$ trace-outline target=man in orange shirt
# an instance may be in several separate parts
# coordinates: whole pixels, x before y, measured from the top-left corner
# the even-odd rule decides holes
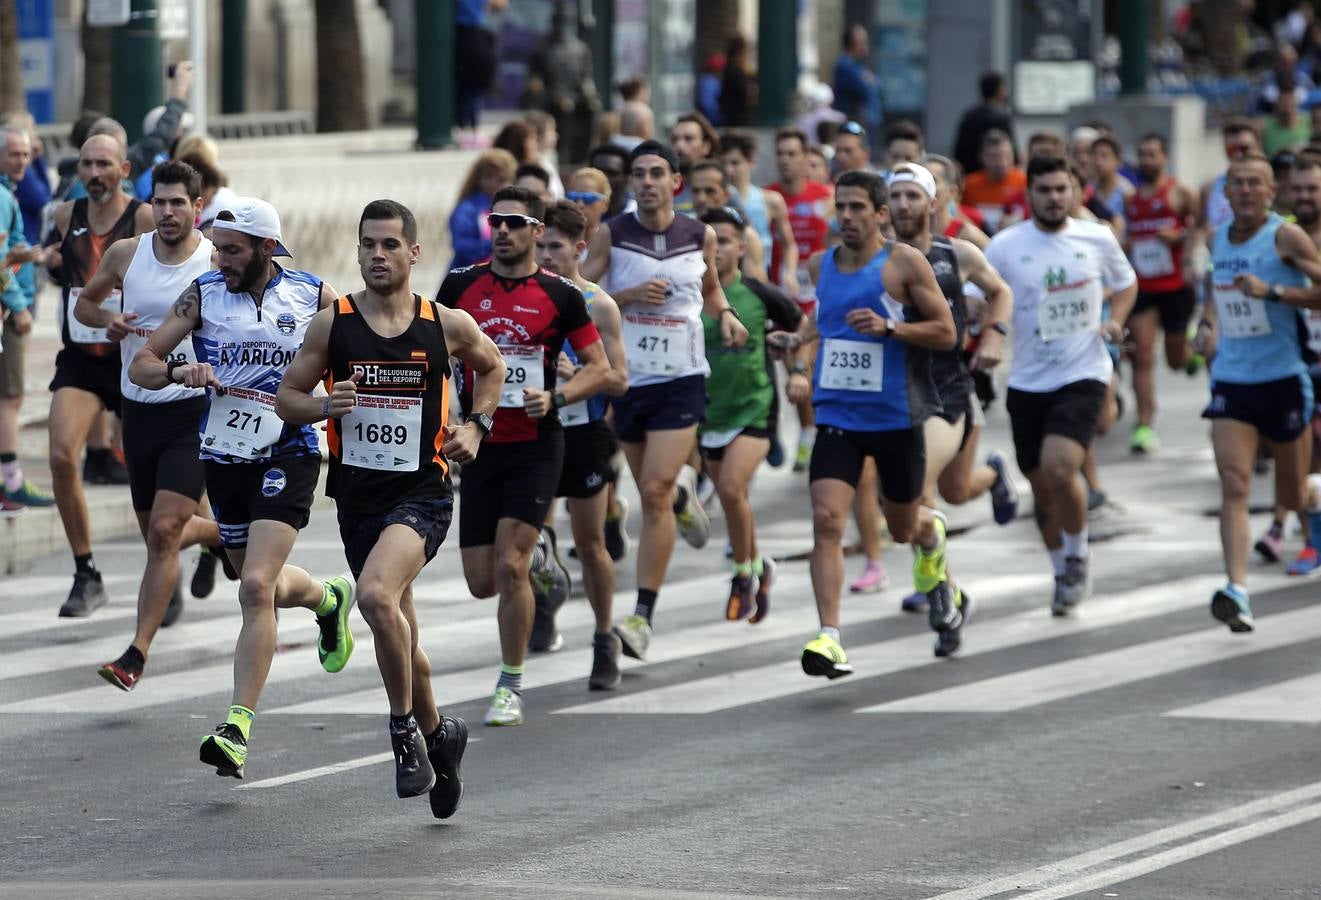
[[[993,129],[984,135],[981,146],[981,156],[983,170],[966,176],[963,194],[963,202],[981,212],[985,220],[987,233],[994,233],[1004,215],[1006,202],[1013,194],[1023,191],[1026,186],[1026,176],[1023,170],[1014,166],[1014,147],[1008,134],[998,129]]]

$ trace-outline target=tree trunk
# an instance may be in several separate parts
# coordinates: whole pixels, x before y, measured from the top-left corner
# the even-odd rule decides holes
[[[1206,42],[1206,53],[1216,70],[1223,74],[1235,74],[1241,69],[1243,48],[1238,44],[1242,30],[1244,15],[1237,0],[1206,0],[1202,3],[1200,15]]]
[[[26,105],[21,78],[18,35],[17,7],[12,2],[0,2],[0,114],[22,112],[26,109]]]
[[[92,111],[108,114],[111,104],[112,71],[111,46],[111,29],[106,27],[93,27],[88,25],[85,6],[80,36],[84,60],[83,90],[81,107],[83,112]]]
[[[355,0],[315,0],[317,60],[317,132],[331,132],[368,129],[365,93],[365,81]]]

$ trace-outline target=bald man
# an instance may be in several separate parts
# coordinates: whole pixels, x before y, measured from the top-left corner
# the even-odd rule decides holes
[[[57,235],[47,260],[63,284],[59,313],[63,346],[56,358],[49,422],[49,458],[54,494],[75,563],[74,584],[59,614],[65,617],[86,617],[108,600],[92,554],[89,518],[79,467],[91,431],[101,411],[120,412],[119,350],[102,329],[88,328],[71,314],[83,287],[95,273],[104,250],[117,240],[152,231],[154,224],[151,208],[120,191],[120,182],[129,176],[131,168],[123,143],[108,134],[92,135],[79,150],[78,174],[88,197],[61,203],[51,217]],[[122,309],[121,296],[117,290],[102,304],[117,313]]]

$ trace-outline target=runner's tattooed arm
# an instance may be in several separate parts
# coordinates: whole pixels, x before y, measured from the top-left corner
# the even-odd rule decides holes
[[[216,378],[210,364],[202,363],[178,366],[170,374],[166,362],[168,355],[200,324],[200,289],[194,280],[181,294],[172,308],[172,314],[167,316],[131,362],[128,376],[134,384],[148,390],[160,390],[172,383],[195,387],[223,388]]]

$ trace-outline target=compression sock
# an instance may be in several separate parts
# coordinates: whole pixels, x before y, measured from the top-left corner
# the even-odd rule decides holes
[[[74,557],[76,572],[100,575],[95,565],[93,554],[89,553],[88,554],[78,555]]]
[[[1063,545],[1062,549],[1066,558],[1073,557],[1085,559],[1089,556],[1088,543],[1088,530],[1085,524],[1080,532],[1072,534],[1066,531],[1061,531]]]
[[[733,565],[733,571],[736,576],[743,576],[747,577],[753,575],[753,564],[750,560],[742,562],[735,562]]]
[[[1054,575],[1059,576],[1065,574],[1065,560],[1066,556],[1063,546],[1056,548],[1047,548],[1051,561]]]
[[[657,591],[648,589],[639,588],[637,593],[638,597],[634,612],[635,615],[642,616],[650,625],[657,598]]]
[[[760,577],[764,574],[764,561],[762,555],[757,555],[752,561],[751,565],[753,574]]]
[[[498,680],[496,685],[497,689],[502,687],[507,688],[514,693],[521,695],[524,669],[523,665],[514,666],[502,663]]]
[[[244,740],[248,740],[251,726],[255,713],[252,709],[239,705],[231,705],[226,722],[237,727],[243,736]]]

